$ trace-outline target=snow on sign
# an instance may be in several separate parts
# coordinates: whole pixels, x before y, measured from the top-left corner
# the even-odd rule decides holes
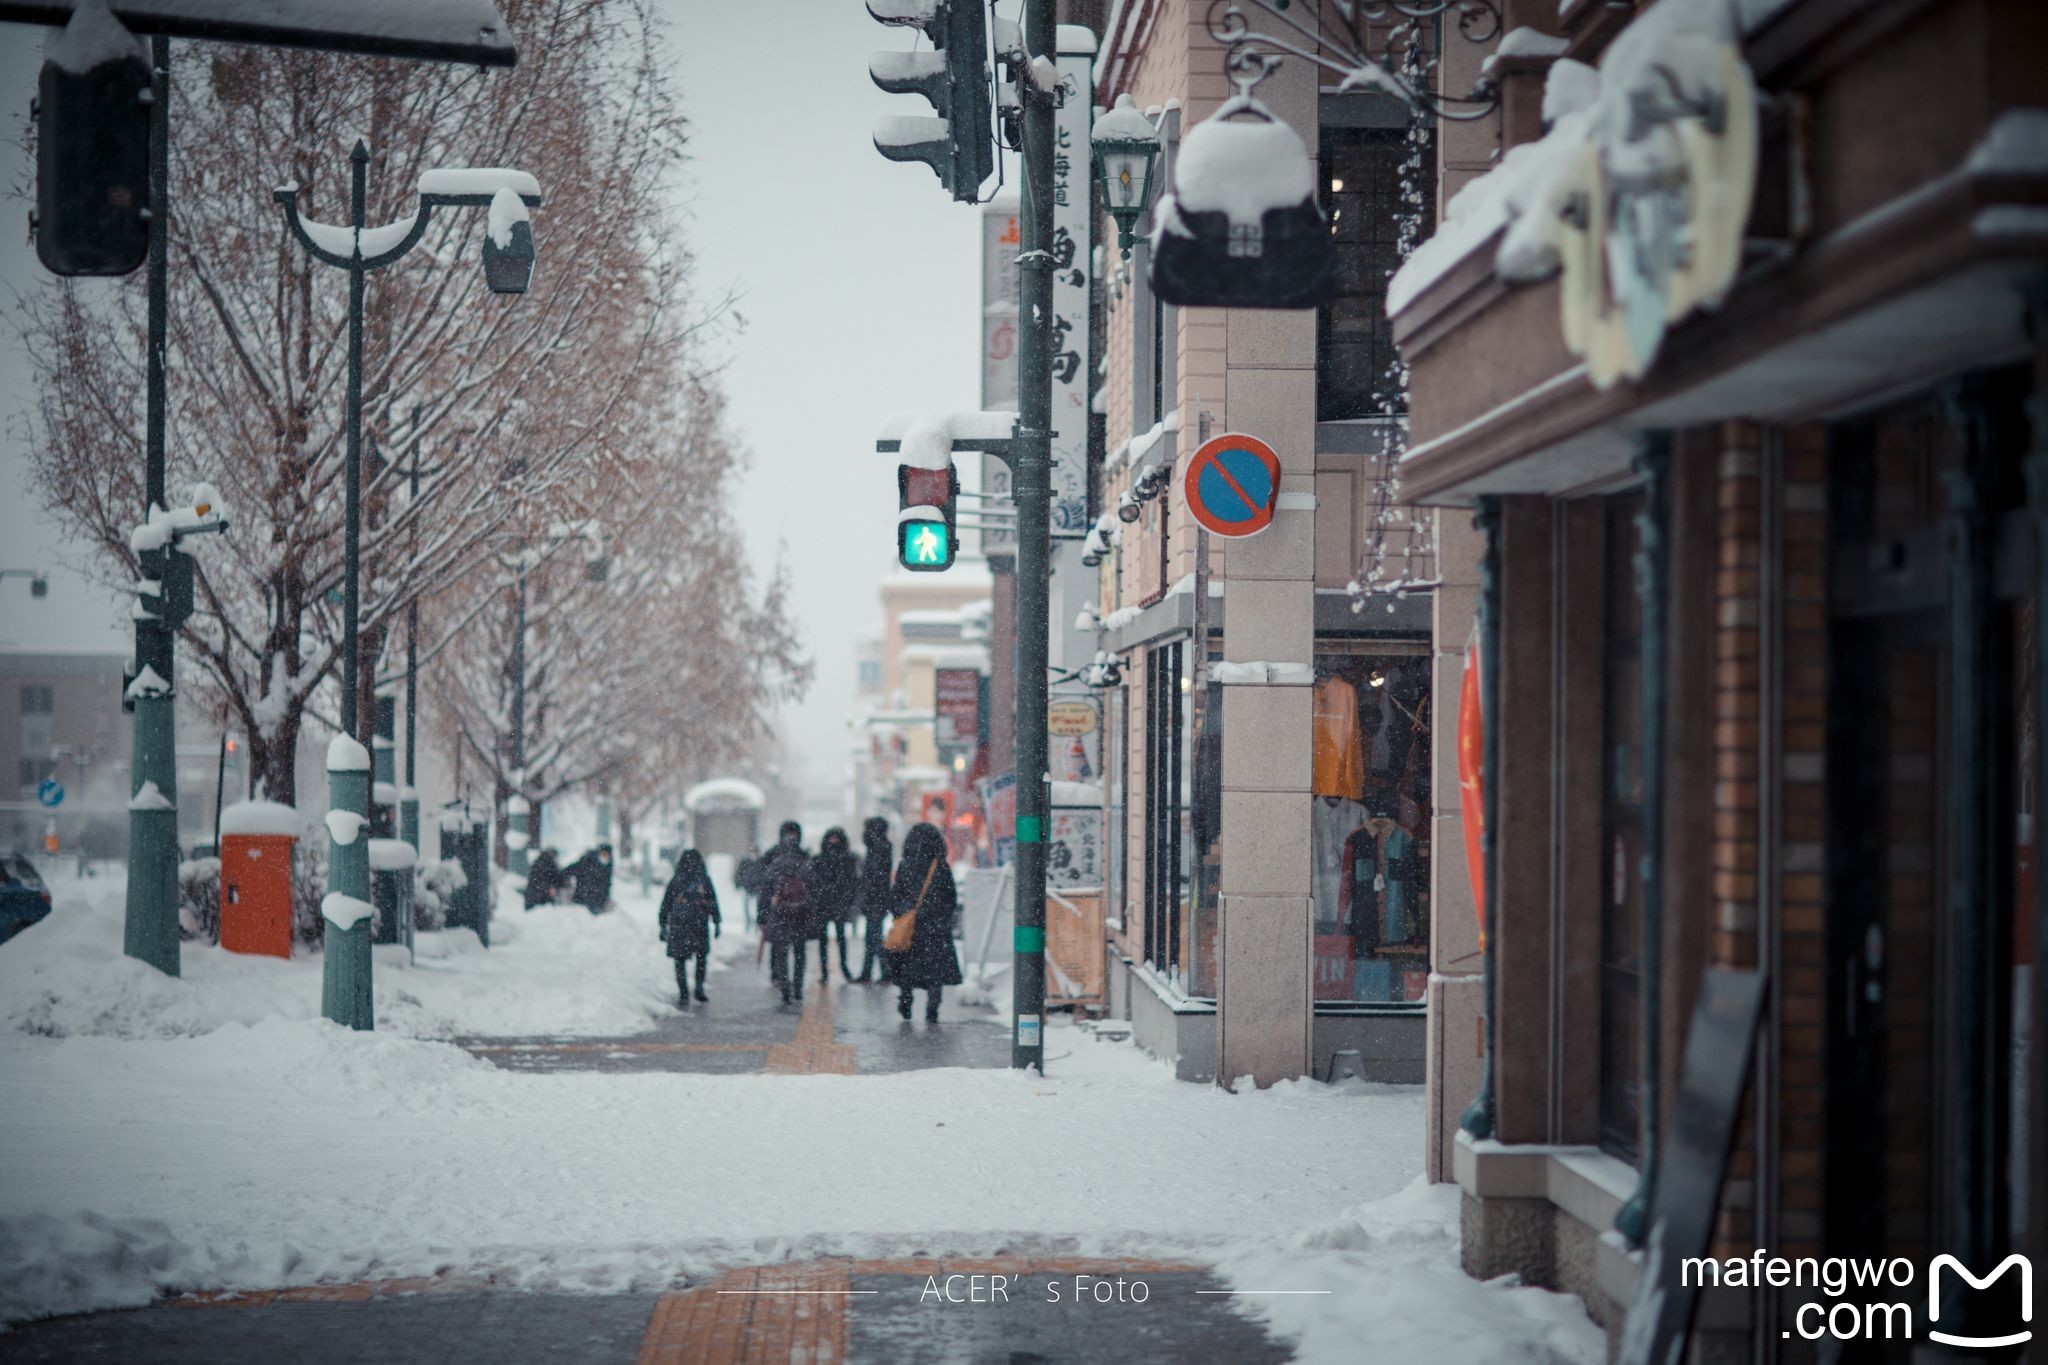
[[[1256,534],[1271,524],[1279,496],[1280,462],[1274,451],[1264,442],[1245,434],[1225,433],[1206,442],[1190,457],[1183,485],[1187,507],[1197,523],[1216,536],[1244,537]]]
[[[515,66],[517,52],[504,20],[492,0],[262,0],[109,0],[109,9],[132,33],[312,49],[500,67]],[[71,0],[0,0],[0,22],[64,27],[73,7]]]
[[[40,805],[47,809],[55,809],[63,803],[66,793],[64,786],[53,778],[42,780],[37,790],[37,799]]]

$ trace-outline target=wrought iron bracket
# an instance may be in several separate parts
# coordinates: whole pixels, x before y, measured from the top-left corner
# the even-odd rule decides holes
[[[1434,67],[1437,59],[1419,49],[1422,23],[1454,12],[1459,36],[1474,45],[1493,41],[1502,31],[1502,15],[1494,0],[1319,0],[1339,22],[1321,23],[1296,17],[1288,0],[1211,0],[1206,22],[1210,37],[1226,47],[1225,70],[1241,94],[1247,94],[1289,54],[1339,76],[1344,91],[1377,90],[1400,99],[1419,115],[1452,121],[1474,121],[1491,115],[1500,106],[1500,87],[1484,75],[1466,95],[1439,94],[1418,78]],[[1255,29],[1250,11],[1271,22]],[[1379,54],[1371,50],[1378,36]]]

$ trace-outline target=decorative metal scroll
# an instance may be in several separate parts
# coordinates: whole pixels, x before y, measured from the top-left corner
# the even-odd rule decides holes
[[[1308,0],[1299,7],[1311,17],[1297,17],[1295,0],[1212,0],[1206,20],[1210,37],[1227,47],[1226,71],[1241,91],[1249,91],[1282,60],[1281,54],[1293,55],[1340,77],[1343,91],[1377,91],[1397,97],[1419,114],[1454,121],[1472,121],[1488,116],[1499,106],[1499,86],[1485,75],[1463,96],[1439,94],[1424,79],[1438,64],[1423,48],[1424,23],[1452,13],[1461,38],[1475,44],[1489,43],[1501,33],[1502,15],[1493,0]],[[1255,30],[1249,10],[1272,22]]]

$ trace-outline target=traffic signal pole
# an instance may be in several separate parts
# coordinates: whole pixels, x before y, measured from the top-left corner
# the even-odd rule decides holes
[[[174,977],[180,974],[174,696],[174,626],[166,617],[171,560],[178,552],[173,539],[157,550],[141,553],[141,577],[159,584],[157,596],[138,598],[135,662],[137,682],[130,690],[134,714],[128,866],[123,952]],[[169,39],[159,33],[150,39],[153,103],[150,112],[147,302],[145,522],[154,508],[166,507],[166,413]]]
[[[1053,315],[1052,216],[1055,96],[1025,77],[1017,82],[1023,103],[1019,337],[1019,418],[1013,445],[1013,489],[1017,511],[1016,860],[1013,987],[1013,1068],[1044,1070],[1047,785],[1051,419],[1051,350]],[[1025,0],[1023,34],[1027,56],[1055,60],[1055,0]]]

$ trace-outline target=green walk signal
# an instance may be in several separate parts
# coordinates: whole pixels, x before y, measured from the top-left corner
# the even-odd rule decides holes
[[[950,568],[954,562],[956,547],[951,528],[944,520],[906,520],[899,523],[899,561],[904,568],[914,571],[940,571]]]
[[[923,572],[936,572],[951,568],[957,555],[956,510],[959,489],[958,474],[950,463],[938,468],[909,465],[898,465],[899,510],[898,523],[898,562],[906,569]]]

